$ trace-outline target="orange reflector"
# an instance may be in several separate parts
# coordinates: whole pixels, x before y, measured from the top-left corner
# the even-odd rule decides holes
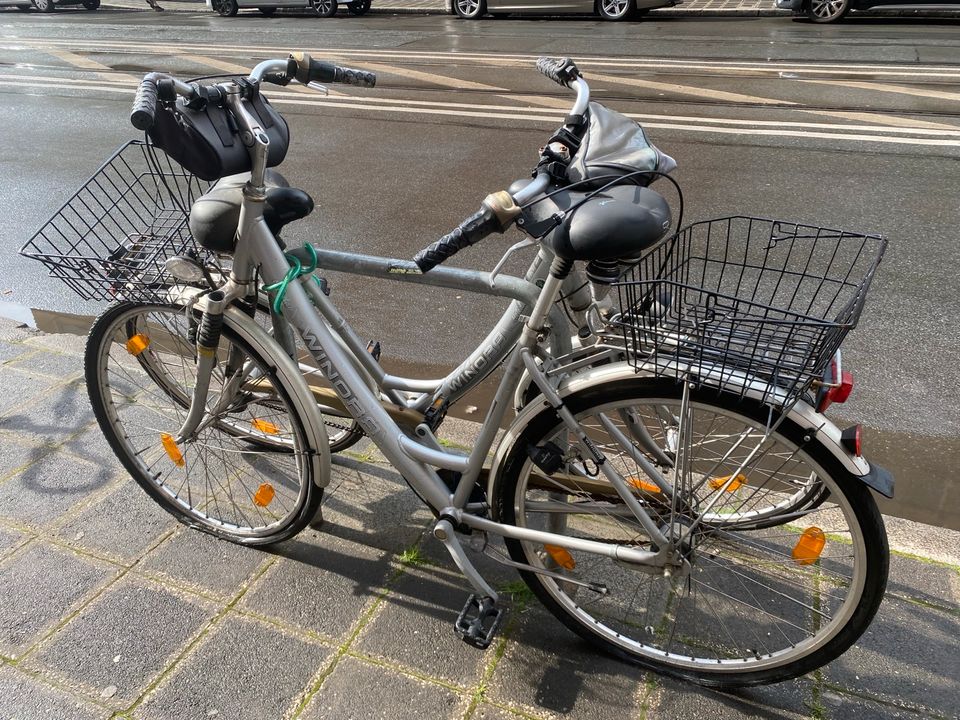
[[[253,501],[257,506],[264,507],[268,506],[275,496],[275,491],[272,485],[268,483],[262,483],[254,494],[253,497]]]
[[[147,348],[150,342],[149,338],[142,334],[136,334],[129,338],[126,343],[126,348],[129,354],[137,356]]]
[[[576,562],[569,552],[563,547],[555,545],[545,544],[544,548],[553,560],[561,567],[568,570],[572,570],[576,567]]]
[[[183,455],[178,446],[173,436],[167,433],[161,433],[161,438],[162,444],[169,458],[179,467],[183,467],[185,463]]]
[[[642,491],[650,493],[661,493],[660,488],[655,484],[637,477],[628,477],[627,480],[628,484]]]
[[[738,489],[742,485],[747,483],[747,479],[745,475],[739,474],[733,478],[726,490],[728,492],[732,492]],[[717,490],[721,489],[731,478],[729,475],[710,479],[709,484],[712,489]]]
[[[268,421],[256,418],[252,420],[252,428],[264,433],[274,435],[279,433],[278,427],[274,424]]]
[[[818,560],[825,546],[826,538],[822,530],[817,527],[809,527],[801,535],[792,551],[792,557],[798,564],[805,565],[809,565]]]

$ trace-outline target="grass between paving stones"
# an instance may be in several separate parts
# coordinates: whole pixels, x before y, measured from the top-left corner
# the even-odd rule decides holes
[[[398,556],[398,560],[401,565],[411,567],[426,565],[430,564],[429,560],[422,551],[418,543],[403,550]]]
[[[278,560],[274,558],[273,562],[264,563],[263,567],[251,577],[245,587],[225,606],[217,612],[166,668],[149,684],[135,701],[125,710],[115,713],[114,717],[126,717],[136,709],[152,691],[158,687],[173,671],[180,663],[220,622],[239,602],[260,577],[270,569]]]

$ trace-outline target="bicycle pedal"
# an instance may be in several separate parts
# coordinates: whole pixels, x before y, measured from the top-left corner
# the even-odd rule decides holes
[[[491,597],[480,598],[475,594],[471,594],[468,598],[463,610],[458,617],[455,624],[455,632],[463,641],[483,650],[489,646],[502,624],[505,615],[505,611],[497,607]]]

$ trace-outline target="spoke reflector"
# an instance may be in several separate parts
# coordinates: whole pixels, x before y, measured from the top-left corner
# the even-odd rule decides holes
[[[732,480],[726,488],[726,492],[732,492],[741,487],[741,485],[747,484],[747,477],[741,473],[732,478]],[[732,476],[729,475],[710,479],[709,484],[712,489],[717,490],[722,488]]]
[[[257,506],[264,507],[268,506],[275,496],[275,491],[273,487],[270,483],[262,483],[254,494],[253,497],[253,501]]]
[[[267,434],[275,435],[279,433],[278,427],[274,424],[268,421],[257,418],[254,418],[251,423],[254,429]]]
[[[660,493],[661,491],[659,487],[654,483],[642,479],[638,477],[631,476],[627,478],[628,484],[642,491],[650,493]]]
[[[138,356],[140,354],[149,346],[150,340],[146,335],[140,334],[132,335],[127,341],[125,346],[128,353],[134,356]]]
[[[167,433],[162,433],[160,435],[162,444],[168,456],[175,465],[182,467],[186,464],[183,455],[178,446],[173,436]]]
[[[572,570],[576,567],[576,562],[569,552],[563,547],[549,544],[545,544],[544,548],[551,558],[561,567],[568,570]]]
[[[792,556],[797,563],[803,565],[809,565],[818,560],[825,546],[826,538],[823,532],[820,528],[814,526],[808,528],[802,533],[795,546],[792,552]]]

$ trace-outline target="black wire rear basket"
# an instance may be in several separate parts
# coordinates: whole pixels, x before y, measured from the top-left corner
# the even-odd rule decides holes
[[[50,276],[59,279],[85,300],[111,300],[119,298],[150,301],[163,298],[165,289],[176,282],[165,272],[164,263],[169,257],[199,252],[186,226],[191,203],[208,188],[210,183],[201,181],[152,145],[136,140],[123,145],[95,173],[20,250],[22,255],[38,260],[47,267]]]
[[[788,409],[819,379],[847,333],[857,324],[868,290],[887,244],[883,237],[764,219],[736,216],[691,224],[649,253],[617,283],[622,314],[613,323],[621,327],[633,367],[757,397],[768,404]]]

